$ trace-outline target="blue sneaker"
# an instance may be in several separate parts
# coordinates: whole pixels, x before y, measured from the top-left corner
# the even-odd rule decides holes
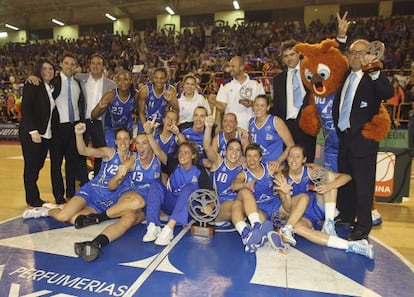
[[[381,224],[382,223],[382,219],[381,215],[378,211],[377,209],[373,209],[371,212],[372,220],[372,226],[377,226]]]
[[[285,245],[283,241],[281,236],[276,232],[274,231],[270,231],[267,235],[268,242],[269,242],[271,247],[277,251],[282,253],[286,253],[288,250],[288,245]]]
[[[362,255],[370,259],[374,259],[375,257],[375,250],[373,245],[369,243],[366,239],[361,239],[363,240],[351,241],[350,240],[349,245],[346,251],[348,253],[354,253]]]
[[[256,252],[258,246],[260,245],[262,236],[261,235],[260,228],[261,224],[260,223],[256,223],[252,229],[245,228],[243,231],[242,235],[242,239],[243,243],[245,246],[245,252],[249,253],[253,253]]]
[[[261,240],[258,247],[262,247],[268,238],[267,237],[269,232],[274,231],[274,227],[272,223],[268,220],[266,220],[261,224],[260,228],[261,236]]]
[[[325,233],[332,236],[337,236],[337,234],[335,228],[335,222],[332,220],[329,220],[325,221],[323,226],[321,230],[321,232]]]

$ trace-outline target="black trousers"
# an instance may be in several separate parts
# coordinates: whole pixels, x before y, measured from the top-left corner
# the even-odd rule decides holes
[[[345,173],[351,175],[352,179],[349,183],[339,188],[338,193],[337,207],[340,212],[341,218],[348,222],[353,222],[355,218],[358,219],[354,229],[365,233],[369,233],[372,227],[371,209],[375,191],[376,161],[377,157],[377,153],[375,152],[367,156],[363,156],[361,157],[353,155],[350,150],[342,151],[340,148],[338,158],[338,166],[339,172]]]
[[[76,173],[79,168],[81,160],[76,147],[76,141],[74,131],[74,124],[68,123],[61,123],[53,125],[53,135],[50,148],[51,172],[53,194],[57,202],[62,202],[66,193],[66,198],[70,198],[74,196],[75,192],[75,181]],[[65,160],[65,164],[64,168],[65,172],[65,185],[63,181],[62,169],[63,159]]]
[[[37,183],[39,176],[40,170],[43,168],[46,157],[49,150],[50,140],[43,138],[41,143],[34,143],[29,133],[24,132],[19,135],[21,144],[24,161],[24,170],[23,175],[24,179],[25,195],[26,201],[28,205],[35,207],[41,206],[43,202],[40,196],[39,187],[38,189]]]

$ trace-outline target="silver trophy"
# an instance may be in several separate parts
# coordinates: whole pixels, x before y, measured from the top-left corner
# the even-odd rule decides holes
[[[377,41],[370,42],[367,48],[364,50],[363,55],[363,61],[362,70],[365,72],[374,72],[380,70],[382,67],[380,60],[383,58],[385,51],[385,46],[381,41],[375,40]]]
[[[239,99],[239,103],[244,105],[247,104],[248,101],[246,100],[252,101],[254,100],[253,95],[253,88],[250,82],[248,82],[242,86],[239,92],[240,98],[242,99]]]
[[[190,196],[188,200],[188,207],[191,217],[197,222],[191,226],[191,233],[193,236],[214,237],[215,227],[212,223],[217,216],[220,210],[220,203],[218,198],[215,192],[211,190],[204,189],[200,189],[193,192]]]
[[[325,184],[329,181],[329,172],[326,168],[320,167],[314,167],[309,169],[309,176],[315,187],[310,187],[310,190],[314,190],[314,188],[320,185]]]

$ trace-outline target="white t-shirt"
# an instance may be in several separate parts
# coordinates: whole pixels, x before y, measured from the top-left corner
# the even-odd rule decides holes
[[[246,80],[242,84],[234,78],[225,81],[221,84],[217,94],[217,100],[226,104],[227,104],[226,108],[225,113],[231,112],[236,114],[238,122],[238,127],[248,130],[249,119],[254,115],[251,107],[246,107],[238,102],[241,99],[248,99],[253,101],[259,95],[265,93],[262,83],[258,80],[252,79],[246,74]]]
[[[186,122],[192,122],[193,120],[193,115],[195,108],[201,106],[205,107],[210,116],[211,112],[210,107],[208,102],[203,95],[198,93],[199,92],[195,92],[193,97],[191,100],[187,100],[181,92],[181,94],[178,99],[179,107],[179,122],[180,124]]]

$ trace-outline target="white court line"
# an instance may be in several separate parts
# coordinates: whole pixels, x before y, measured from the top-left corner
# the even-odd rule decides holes
[[[394,248],[388,245],[377,238],[375,236],[369,235],[369,238],[372,239],[387,249],[397,257],[413,272],[414,272],[414,266],[407,258]]]
[[[188,231],[195,222],[196,221],[192,220],[173,240],[154,260],[146,269],[136,280],[128,289],[123,296],[126,297],[132,297],[160,264],[178,242]]]

